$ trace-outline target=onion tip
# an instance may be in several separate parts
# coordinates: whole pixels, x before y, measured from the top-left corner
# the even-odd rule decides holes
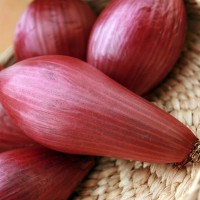
[[[188,157],[183,161],[180,163],[176,163],[175,166],[179,167],[177,168],[181,168],[183,167],[188,163],[193,163],[200,162],[200,141],[198,140],[194,145],[192,150]]]

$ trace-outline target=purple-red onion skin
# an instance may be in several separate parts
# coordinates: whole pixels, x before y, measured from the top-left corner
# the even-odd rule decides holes
[[[5,111],[1,103],[0,106],[0,152],[6,151],[12,149],[24,147],[34,146],[39,145],[35,143],[35,142],[24,134],[12,121]]]
[[[194,134],[185,126],[175,118],[119,84],[92,66],[78,59],[65,56],[43,56],[35,58],[28,59],[18,63],[0,72],[0,97],[4,107],[18,126],[30,137],[45,146],[52,149],[66,153],[116,157],[120,158],[160,163],[179,163],[186,159],[192,150],[194,143],[198,140]]]
[[[0,195],[1,199],[6,200],[50,200],[66,200],[72,193],[80,182],[85,176],[94,164],[94,159],[90,157],[75,155],[69,155],[57,152],[44,148],[23,148],[5,152],[0,155]]]
[[[174,66],[179,56],[184,44],[186,31],[186,13],[183,0],[116,0],[110,3],[101,14],[96,21],[91,34],[89,41],[87,57],[87,62],[89,63],[129,89],[140,95],[146,94],[159,84],[166,76]]]
[[[15,32],[14,38],[14,42],[15,56],[17,61],[32,57],[43,55],[55,55],[67,55],[75,57],[86,60],[86,53],[88,40],[90,32],[96,18],[95,14],[93,12],[87,4],[81,0],[35,0],[29,5],[22,15],[18,23]]]

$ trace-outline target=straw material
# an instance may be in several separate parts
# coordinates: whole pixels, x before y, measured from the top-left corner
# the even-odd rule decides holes
[[[0,54],[0,65],[4,66],[8,66],[12,64],[14,61],[14,57],[13,53],[14,54],[12,46],[11,46],[7,48],[4,52]]]
[[[74,200],[160,200],[195,200],[200,199],[200,163],[189,165],[182,169],[178,169],[169,164],[152,164],[135,161],[130,161],[119,159],[103,157],[99,159],[97,164],[80,186],[72,198]],[[165,80],[148,98],[151,102],[175,117],[190,128],[199,139],[200,137],[200,21],[196,19],[200,18],[200,0],[187,0],[186,2],[188,14],[188,23],[189,23],[187,39],[183,52],[177,64],[174,69]],[[102,9],[106,0],[89,0],[94,6],[100,4],[96,8]],[[9,58],[13,56],[7,52],[13,52],[8,50],[5,54],[0,56],[0,63],[6,63]]]
[[[195,18],[200,18],[200,0],[185,0],[187,5],[187,8],[188,12],[190,15],[191,16]]]
[[[152,200],[156,199],[163,200],[175,199],[180,200],[193,200],[200,199],[200,165],[199,163],[188,166],[183,169],[179,169],[175,168],[171,165],[151,164],[111,158],[101,158],[96,166],[88,177],[82,184],[74,200],[127,200],[131,199],[140,200]],[[182,55],[173,71],[169,75],[165,82],[148,97],[149,100],[175,117],[187,126],[200,138],[200,21],[196,20],[196,18],[200,17],[200,0],[188,0],[186,2],[189,20],[187,41]]]
[[[91,6],[94,11],[98,14],[108,5],[111,0],[83,0],[86,2]]]

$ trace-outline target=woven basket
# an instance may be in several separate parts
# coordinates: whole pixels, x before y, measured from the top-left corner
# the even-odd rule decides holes
[[[197,163],[189,166],[183,169],[178,169],[169,164],[152,164],[135,161],[130,161],[119,159],[103,157],[99,159],[97,164],[79,187],[71,199],[76,200],[127,200],[131,199],[138,200],[170,200],[176,199],[179,200],[193,200],[200,199],[200,164]],[[169,75],[167,78],[148,98],[151,102],[172,115],[186,125],[200,138],[200,20],[200,0],[186,0],[185,2],[187,7],[188,15],[188,32],[185,47],[179,60],[173,71]],[[8,48],[4,53],[0,55],[0,63],[6,66],[9,65],[13,62],[13,52],[12,48]],[[105,6],[108,0],[86,0],[91,3],[92,7],[98,12]]]

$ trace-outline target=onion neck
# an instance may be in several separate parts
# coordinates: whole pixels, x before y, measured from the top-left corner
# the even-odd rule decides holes
[[[189,156],[189,161],[193,163],[195,162],[199,162],[200,160],[200,141],[199,140],[194,144],[193,149]]]
[[[193,146],[193,148],[191,152],[187,158],[183,161],[181,163],[177,163],[175,164],[178,168],[182,168],[184,166],[188,163],[190,162],[191,163],[200,162],[200,141],[198,140]]]

